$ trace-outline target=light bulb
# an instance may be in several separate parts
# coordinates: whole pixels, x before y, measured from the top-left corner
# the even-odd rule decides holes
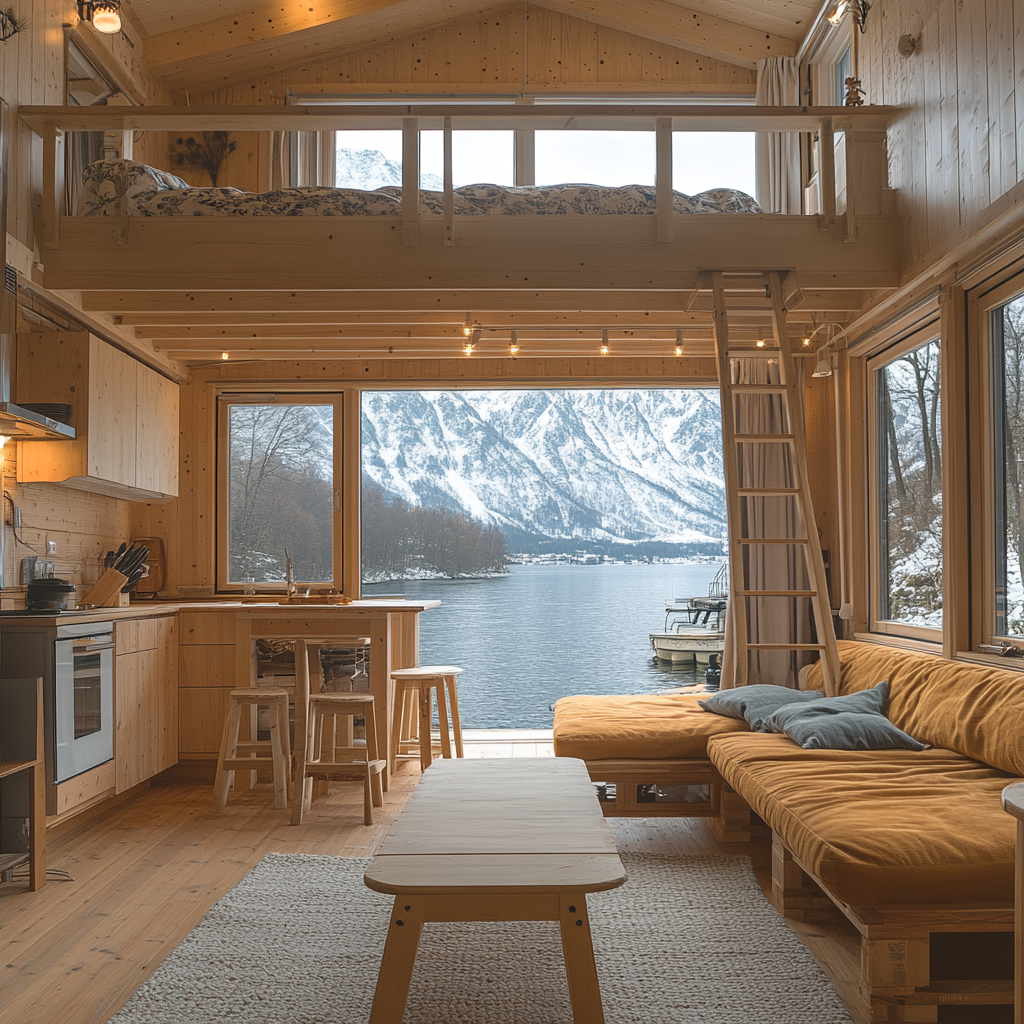
[[[221,359],[226,362],[229,358],[229,353],[225,351],[221,353]]]
[[[5,435],[0,434],[0,450],[11,440],[11,436]]]
[[[467,342],[464,346],[463,350],[466,356],[471,356],[473,351],[474,347],[472,343]]]
[[[827,18],[830,24],[835,25],[839,24],[848,11],[849,4],[849,0],[839,0],[835,3],[834,8]]]
[[[809,347],[811,343],[811,339],[809,337],[805,337],[802,342],[803,346],[805,347]]]
[[[683,343],[682,330],[677,328],[676,333],[676,342],[675,353],[677,357],[683,355]]]
[[[512,357],[516,356],[519,351],[517,332],[513,331],[511,332],[509,352]]]
[[[602,343],[600,349],[600,355],[608,355],[609,351],[609,333],[607,329],[603,329],[602,334]]]
[[[675,348],[675,355],[678,357],[683,355],[683,350],[682,346],[678,345]]]
[[[473,333],[473,326],[467,316],[467,319],[463,325],[462,331],[465,336],[468,337]]]
[[[764,349],[766,343],[763,339],[758,339],[756,343],[756,347]]]

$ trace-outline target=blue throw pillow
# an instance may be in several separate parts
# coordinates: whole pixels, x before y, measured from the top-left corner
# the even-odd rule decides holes
[[[752,731],[765,732],[765,720],[779,709],[789,705],[805,706],[809,703],[821,701],[825,697],[821,691],[799,691],[771,684],[755,684],[721,691],[708,699],[698,702],[704,710],[727,717],[746,720]]]
[[[923,750],[927,747],[899,729],[881,714],[846,711],[828,714],[813,714],[814,708],[808,706],[793,709],[804,714],[790,715],[783,732],[803,749],[868,750],[896,749]]]
[[[806,710],[816,716],[833,716],[845,713],[872,714],[883,717],[888,702],[889,686],[888,681],[882,681],[873,688],[837,697],[823,697]],[[788,723],[794,719],[797,712],[803,708],[803,705],[794,707],[779,706],[779,709],[767,716],[763,731],[787,733]]]

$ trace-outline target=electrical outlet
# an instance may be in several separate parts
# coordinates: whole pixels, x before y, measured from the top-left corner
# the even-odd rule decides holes
[[[57,553],[57,542],[54,540],[46,540],[46,553],[52,555]]]
[[[14,528],[21,528],[22,522],[21,511],[18,506],[14,506],[13,513],[13,524]]]

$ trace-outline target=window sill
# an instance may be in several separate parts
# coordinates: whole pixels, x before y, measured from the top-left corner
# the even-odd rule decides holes
[[[942,652],[942,645],[941,640],[930,641],[883,633],[866,633],[854,632],[854,640],[905,650],[941,656]]]
[[[997,668],[1020,673],[1024,673],[1024,658],[1018,657],[1004,657],[997,655],[974,651],[957,652],[954,660],[989,668]]]

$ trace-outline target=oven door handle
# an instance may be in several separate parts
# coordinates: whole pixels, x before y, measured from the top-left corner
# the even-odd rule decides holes
[[[82,653],[95,653],[114,649],[114,645],[113,641],[97,641],[97,638],[84,638],[81,640],[76,640],[73,645],[73,651],[75,654]]]

